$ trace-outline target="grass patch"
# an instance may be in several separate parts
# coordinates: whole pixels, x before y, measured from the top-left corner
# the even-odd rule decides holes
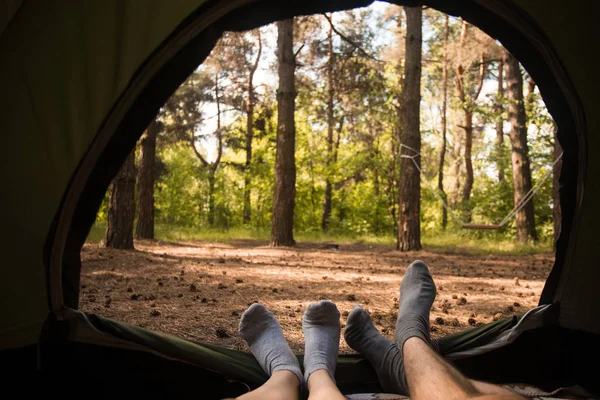
[[[104,222],[96,222],[92,227],[86,239],[87,244],[88,243],[100,243],[103,241],[105,232],[106,226]]]
[[[248,239],[263,240],[268,240],[270,237],[270,231],[238,228],[232,229],[200,229],[195,227],[155,224],[155,238],[167,241],[202,241],[214,243],[227,243],[232,240]],[[103,241],[106,226],[104,222],[97,222],[92,228],[86,241],[90,243],[99,243]]]
[[[520,255],[529,254],[550,253],[553,251],[551,243],[542,242],[532,243],[521,243],[507,238],[499,234],[489,234],[485,237],[479,237],[475,234],[460,231],[456,232],[445,232],[433,234],[430,233],[423,236],[422,243],[425,250],[441,253],[453,254],[488,255],[486,254],[507,255]]]
[[[423,233],[422,242],[424,250],[439,253],[481,255],[493,254],[500,255],[517,255],[547,253],[552,253],[552,244],[547,242],[540,242],[533,244],[523,244],[507,238],[500,233],[493,232],[482,235],[477,232],[455,231],[448,231],[439,233]],[[221,229],[199,229],[195,227],[191,227],[157,224],[155,228],[156,232],[156,238],[167,241],[201,241],[213,243],[228,243],[233,240],[251,239],[256,240],[269,240],[271,231],[264,229],[260,230],[247,228]],[[298,242],[332,242],[346,244],[359,242],[370,245],[387,246],[392,247],[396,245],[394,236],[359,235],[306,231],[308,232],[296,232],[295,237]],[[105,223],[100,222],[93,225],[87,240],[91,243],[101,243],[104,237]]]

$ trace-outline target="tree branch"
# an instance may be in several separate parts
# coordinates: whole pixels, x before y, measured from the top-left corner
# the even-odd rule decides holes
[[[243,172],[245,168],[245,165],[239,163],[227,161],[223,161],[222,164],[225,166],[230,166],[234,168],[240,172]]]
[[[357,171],[352,175],[334,183],[334,187],[336,191],[342,188],[349,182],[353,180],[357,183],[365,180],[362,170],[358,170],[360,171]]]
[[[194,152],[199,160],[200,160],[204,167],[208,167],[209,165],[208,161],[205,159],[197,149],[195,145],[195,141],[196,137],[192,135],[192,139],[190,141],[191,147],[193,148]]]
[[[338,162],[338,155],[341,136],[345,118],[343,114],[340,118],[337,131],[337,135],[335,143],[333,156],[334,162]]]
[[[327,20],[329,23],[333,31],[345,41],[354,47],[366,57],[370,59],[380,63],[385,62],[381,60],[380,60],[366,51],[360,46],[346,36],[338,30],[337,29],[334,25],[331,19],[326,14],[322,14]]]
[[[305,43],[303,43],[294,54],[294,62],[296,62],[296,59],[301,50],[305,47]]]
[[[485,63],[484,54],[482,53],[480,57],[479,76],[479,80],[477,90],[475,93],[473,97],[473,101],[477,100],[481,92],[483,86],[484,80],[485,72],[487,68],[487,64]]]
[[[253,76],[256,71],[258,67],[262,52],[262,42],[261,38],[260,29],[257,30],[258,46],[258,53],[255,61],[251,68],[250,74]]]

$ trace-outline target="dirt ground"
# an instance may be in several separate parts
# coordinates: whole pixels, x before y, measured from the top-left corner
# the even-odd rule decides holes
[[[304,344],[301,325],[302,316],[307,304],[322,299],[330,299],[336,303],[342,314],[342,327],[353,304],[360,304],[371,313],[373,320],[384,335],[392,339],[397,315],[398,288],[406,268],[415,258],[427,262],[439,291],[431,315],[432,337],[438,337],[492,321],[497,318],[518,314],[536,306],[553,261],[553,254],[513,256],[479,256],[425,252],[399,253],[388,247],[357,244],[341,245],[337,248],[331,245],[303,243],[294,248],[271,249],[265,242],[247,240],[221,244],[196,242],[172,243],[157,241],[136,241],[136,251],[118,251],[87,243],[82,250],[81,309],[113,319],[186,338],[242,350],[248,350],[236,331],[240,315],[252,302],[261,302],[277,316],[293,351],[302,353]],[[353,352],[341,338],[340,352]]]

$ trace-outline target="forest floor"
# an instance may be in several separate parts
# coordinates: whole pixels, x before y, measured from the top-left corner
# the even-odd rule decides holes
[[[397,314],[398,288],[407,266],[417,258],[427,263],[437,285],[438,293],[431,315],[432,337],[438,337],[492,321],[498,318],[522,313],[536,306],[546,278],[552,268],[554,257],[552,253],[517,255],[481,255],[436,253],[427,251],[400,253],[388,246],[357,243],[334,246],[321,243],[301,243],[293,248],[270,248],[265,240],[232,240],[226,244],[195,241],[182,242],[136,241],[136,251],[122,251],[105,248],[98,244],[86,244],[82,251],[83,266],[81,279],[80,308],[109,318],[190,339],[247,351],[244,341],[236,334],[240,316],[252,302],[261,302],[277,316],[293,351],[302,353],[304,344],[301,325],[303,312],[309,303],[323,299],[334,300],[342,314],[342,327],[353,304],[359,304],[369,311],[377,326],[385,336],[392,338]],[[340,348],[341,353],[352,352],[342,338]]]

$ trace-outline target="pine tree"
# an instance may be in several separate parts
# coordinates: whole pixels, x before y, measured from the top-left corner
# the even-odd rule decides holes
[[[526,113],[523,92],[523,80],[519,63],[506,49],[504,55],[504,62],[506,70],[506,77],[509,121],[511,125],[510,137],[512,152],[512,162],[514,197],[514,205],[518,204],[532,188],[532,182],[527,139]],[[537,239],[534,216],[534,202],[531,198],[521,210],[516,213],[517,240],[524,242]]]
[[[110,189],[109,204],[106,229],[104,241],[105,247],[121,249],[134,249],[133,237],[133,233],[135,213],[135,204],[134,197],[136,177],[135,166],[135,151],[132,151],[111,184]]]
[[[295,123],[294,119],[296,91],[295,86],[295,72],[296,62],[293,50],[294,20],[290,19],[277,22],[278,34],[279,86],[277,94],[278,112],[278,119],[274,190],[273,209],[271,229],[271,246],[290,246],[295,244],[293,233],[296,176],[295,153]]]
[[[403,97],[405,102],[406,116],[400,142],[418,154],[421,150],[420,119],[420,91],[422,48],[422,7],[406,7],[407,31],[405,75]],[[420,229],[420,173],[411,159],[402,158],[400,182],[398,237],[397,249],[403,251],[421,250]],[[420,165],[420,157],[415,157],[415,162]]]
[[[153,120],[140,138],[140,146],[138,158],[137,185],[137,212],[136,235],[136,239],[154,239],[154,192],[156,156],[156,144],[159,127],[159,123]]]

